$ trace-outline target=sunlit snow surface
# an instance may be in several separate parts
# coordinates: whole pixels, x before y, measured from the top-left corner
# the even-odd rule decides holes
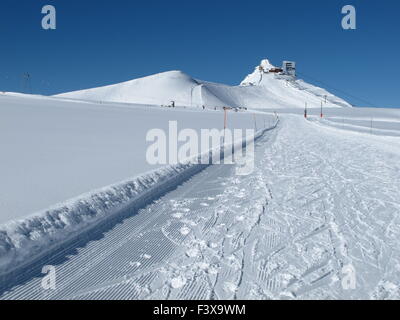
[[[201,129],[222,129],[224,124],[224,116],[222,111],[191,109],[170,109],[152,106],[117,104],[105,104],[78,102],[35,96],[8,94],[0,94],[0,145],[1,149],[0,184],[0,223],[22,217],[90,191],[131,178],[135,176],[161,167],[150,165],[146,159],[146,149],[152,144],[145,140],[150,129],[161,129],[168,133],[169,121],[177,121],[178,130],[190,128],[200,133]],[[228,123],[231,128],[254,128],[253,114],[241,114],[230,112]],[[269,122],[269,117],[259,117],[259,125],[264,124],[264,118]]]
[[[0,93],[0,271],[11,271],[11,263],[32,262],[18,277],[4,278],[0,286],[0,298],[99,299],[254,299],[399,298],[400,264],[400,233],[398,215],[400,208],[400,111],[395,109],[339,108],[348,104],[331,95],[323,105],[323,119],[319,106],[326,91],[308,85],[270,77],[261,79],[261,85],[231,87],[197,82],[179,72],[165,74],[154,81],[167,89],[155,95],[158,101],[140,100],[149,88],[147,82],[142,88],[135,105],[119,86],[115,93],[124,99],[106,103],[97,90],[91,100],[92,90],[75,99],[91,99],[86,101]],[[209,106],[204,110],[198,107],[205,101],[216,105],[250,103],[254,110],[227,113],[230,128],[271,127],[256,143],[254,172],[247,176],[236,176],[235,166],[221,165],[189,171],[186,166],[155,167],[148,164],[145,158],[147,131],[154,128],[168,129],[168,121],[177,120],[179,128],[223,128],[223,110]],[[49,292],[40,287],[40,271],[43,264],[56,265],[57,274],[57,290]],[[356,288],[348,291],[343,286],[343,266],[352,266],[356,273]],[[182,94],[182,106],[174,109],[154,105],[176,97],[168,92]],[[171,180],[171,188],[158,188],[166,181],[183,174],[184,178]],[[122,218],[110,220],[122,207],[126,208]],[[308,101],[308,120],[303,115],[304,99]],[[276,110],[281,120],[274,129]],[[176,81],[183,85],[184,90],[176,87]],[[145,194],[137,204],[134,199]],[[100,222],[99,228],[92,230]]]
[[[291,107],[303,109],[306,101],[310,107],[320,105],[321,100],[326,100],[328,107],[351,107],[347,102],[323,89],[299,80],[260,71],[258,68],[251,74],[238,86],[231,86],[194,79],[181,71],[171,71],[104,87],[83,90],[57,95],[60,97],[83,100],[102,101],[110,101],[117,102],[168,105],[174,100],[176,105],[187,106],[197,106],[220,107],[225,106],[255,108],[273,108],[278,109]]]
[[[89,299],[355,299],[387,299],[400,298],[399,286],[400,252],[399,237],[400,141],[395,137],[383,137],[329,127],[317,121],[307,121],[300,116],[284,115],[276,129],[266,133],[256,144],[256,169],[250,176],[236,176],[233,166],[216,165],[209,167],[158,200],[128,217],[120,224],[102,231],[102,235],[80,245],[78,251],[65,252],[65,259],[51,258],[45,263],[55,264],[58,271],[57,290],[49,292],[41,289],[39,276],[4,291],[2,298]],[[356,273],[356,288],[348,291],[342,285],[344,275],[342,267],[352,265]]]

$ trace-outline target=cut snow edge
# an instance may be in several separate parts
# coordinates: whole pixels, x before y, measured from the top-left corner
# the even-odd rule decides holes
[[[208,152],[187,160],[187,163],[167,166],[116,184],[93,191],[59,204],[41,212],[36,213],[24,219],[10,222],[0,226],[0,280],[7,282],[10,276],[23,273],[24,268],[28,268],[61,248],[67,248],[70,242],[75,243],[83,235],[96,229],[96,227],[120,217],[131,215],[135,209],[142,207],[151,201],[161,196],[208,166],[207,164],[199,164],[200,159],[207,155],[211,160],[215,155],[215,148]],[[254,140],[262,136],[265,132],[276,128],[279,118],[272,127],[257,131]],[[240,143],[241,147],[249,140],[237,142],[231,145],[226,145],[225,149]],[[218,147],[221,158],[224,154],[223,147]],[[85,239],[89,240],[89,234]]]
[[[91,230],[101,223],[117,217],[136,203],[147,199],[152,195],[165,192],[173,180],[177,179],[184,180],[187,174],[193,174],[194,169],[201,170],[190,164],[181,164],[174,166],[168,166],[111,186],[87,193],[41,212],[32,215],[22,220],[14,221],[0,226],[0,275],[6,276],[15,270],[37,261],[50,252],[56,251],[60,246],[82,234]]]

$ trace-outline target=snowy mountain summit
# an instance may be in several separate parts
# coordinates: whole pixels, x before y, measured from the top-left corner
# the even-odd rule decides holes
[[[289,61],[283,61],[282,67],[275,67],[268,59],[264,59],[255,69],[253,73],[249,74],[238,86],[232,86],[195,79],[181,71],[170,71],[103,87],[71,92],[58,95],[58,97],[72,99],[140,104],[149,105],[172,105],[199,108],[203,106],[209,109],[226,106],[233,107],[242,107],[260,109],[304,108],[305,102],[310,107],[320,107],[321,101],[325,102],[325,107],[351,107],[347,102],[323,89],[297,79],[295,75],[295,62]]]
[[[296,77],[296,63],[292,61],[282,61],[282,67],[276,67],[267,59],[263,59],[260,64],[256,67],[254,71],[250,74],[241,82],[240,86],[248,88],[248,90],[256,90],[257,86],[262,91],[268,91],[270,97],[278,95],[282,96],[282,100],[287,102],[287,104],[292,106],[294,102],[289,102],[294,94],[297,101],[302,100],[304,101],[302,107],[304,107],[304,103],[316,107],[323,101],[326,106],[333,107],[351,107],[351,105],[342,99],[336,96],[324,89],[308,83]]]
[[[278,69],[273,65],[272,65],[268,59],[265,59],[261,61],[260,65],[255,68],[254,72],[248,75],[241,83],[242,86],[251,85],[258,85],[261,83],[263,75],[270,72],[270,70],[273,70]]]
[[[271,69],[277,68],[276,67],[272,65],[268,59],[265,59],[261,61],[260,67],[266,72],[270,70]]]

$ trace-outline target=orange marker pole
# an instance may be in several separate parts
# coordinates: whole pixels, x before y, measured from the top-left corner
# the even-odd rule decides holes
[[[320,117],[323,118],[323,104],[321,100],[321,110]]]

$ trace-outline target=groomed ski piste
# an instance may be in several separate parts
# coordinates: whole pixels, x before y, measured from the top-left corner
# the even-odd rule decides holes
[[[49,97],[0,93],[0,137],[2,152],[0,195],[0,299],[400,299],[400,197],[400,110],[353,108],[340,98],[300,80],[290,80],[266,73],[272,66],[265,60],[240,86],[232,87],[195,80],[179,72],[166,73],[114,86]],[[168,130],[168,121],[176,120],[180,128],[221,128],[223,124],[223,106],[248,108],[228,112],[228,128],[257,128],[253,172],[248,175],[237,175],[237,165],[208,165],[184,164],[154,167],[146,163],[146,132],[154,127]],[[46,290],[42,284],[42,267],[51,265],[56,269],[56,289]],[[321,120],[319,105],[325,98],[324,116]],[[309,107],[307,120],[303,114],[305,101]],[[176,101],[176,108],[164,107],[172,101]],[[349,282],[349,269],[354,280]]]

